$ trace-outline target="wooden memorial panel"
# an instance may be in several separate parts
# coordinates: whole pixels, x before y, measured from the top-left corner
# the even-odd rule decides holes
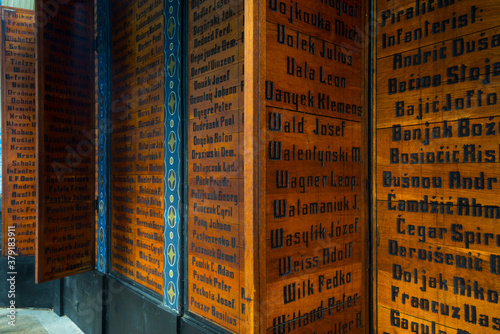
[[[37,27],[37,55],[38,59],[37,76],[37,120],[37,205],[36,282],[43,282],[94,269],[95,257],[95,211],[94,171],[95,167],[94,92],[94,9],[92,1],[67,1],[56,8],[48,1],[36,1]]]
[[[2,99],[2,173],[3,177],[2,222],[2,252],[5,257],[9,249],[8,244],[9,231],[15,233],[15,247],[14,251],[16,255],[35,255],[36,196],[35,133],[36,129],[35,68],[35,20],[34,11],[4,7],[0,7],[2,21],[0,29],[0,51]]]
[[[265,81],[260,85],[263,98],[259,133],[262,137],[260,154],[265,156],[260,171],[265,179],[261,206],[266,209],[260,225],[265,233],[265,245],[261,245],[265,260],[265,269],[259,277],[267,284],[260,286],[260,296],[265,298],[266,313],[262,314],[261,333],[366,333],[368,329],[367,260],[365,239],[366,227],[365,181],[366,155],[365,58],[365,5],[363,1],[344,1],[337,7],[333,1],[315,1],[301,0],[292,2],[266,1],[265,39],[261,39],[265,49]]]
[[[500,120],[497,99],[500,81],[500,26],[497,21],[500,8],[499,1],[464,1],[377,1],[376,62],[376,110],[374,119],[376,139],[374,159],[375,225],[374,253],[376,285],[374,303],[375,316],[374,323],[379,333],[410,332],[417,333],[492,333],[500,330],[499,284],[500,266],[500,235],[497,230],[500,217],[498,174],[500,162],[500,148],[498,138]]]
[[[187,53],[188,79],[187,89],[188,141],[188,234],[187,238],[188,262],[187,310],[234,333],[248,333],[250,329],[250,306],[246,296],[245,274],[253,269],[245,266],[245,242],[243,172],[244,149],[243,145],[244,51],[244,1],[190,1],[188,7],[188,49]]]
[[[164,153],[165,149],[164,136],[164,6],[162,1],[149,0],[137,2],[123,1],[111,1],[111,78],[112,84],[111,159],[111,267],[113,271],[160,295],[163,295],[164,240]]]

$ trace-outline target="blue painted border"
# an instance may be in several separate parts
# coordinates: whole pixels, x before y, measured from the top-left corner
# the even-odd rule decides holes
[[[98,87],[97,91],[98,107],[98,166],[97,182],[98,196],[97,211],[98,209],[98,224],[97,243],[98,249],[96,263],[96,269],[104,274],[108,272],[107,224],[108,198],[109,193],[107,189],[109,172],[108,133],[110,118],[108,104],[109,106],[109,96],[108,92],[109,80],[109,23],[109,0],[99,0],[97,3],[97,30],[96,47],[98,54]]]
[[[180,117],[179,112],[180,94],[180,17],[179,13],[180,5],[179,0],[165,0],[165,45],[164,49],[165,55],[165,160],[165,196],[164,201],[165,205],[164,254],[164,304],[172,310],[179,311],[180,289],[179,285],[180,259],[180,187],[181,181],[180,158]]]

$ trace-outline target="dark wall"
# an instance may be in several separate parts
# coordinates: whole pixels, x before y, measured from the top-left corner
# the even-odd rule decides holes
[[[179,330],[180,330],[179,333],[194,334],[219,334],[222,332],[212,328],[211,328],[194,319],[190,317],[186,316],[186,317],[181,318],[181,322]]]
[[[178,325],[178,315],[171,312],[161,306],[161,302],[149,298],[131,289],[112,277],[107,276],[107,291],[109,291],[108,306],[106,314],[106,333],[112,334],[139,333],[146,333],[150,334],[161,333],[177,333]]]
[[[99,334],[103,333],[102,329],[103,321],[103,313],[105,309],[105,301],[102,296],[105,295],[103,287],[104,276],[96,271],[92,271],[64,278],[62,286],[62,313],[66,315],[83,331],[87,334]]]
[[[67,315],[84,333],[89,334],[117,333],[121,334],[134,333],[146,333],[150,334],[159,333],[177,333],[179,329],[179,316],[163,308],[160,302],[145,296],[111,277],[103,275],[96,271],[84,273],[40,284],[35,284],[35,257],[17,257],[16,262],[16,269],[15,294],[16,308],[30,307],[41,308],[54,308],[55,312],[61,315]],[[9,285],[7,273],[7,258],[0,258],[0,307],[7,307],[10,301],[8,297]],[[198,331],[192,333],[204,333]]]
[[[131,287],[109,276],[105,276],[96,271],[85,273],[64,278],[62,290],[62,308],[64,313],[83,331],[87,334],[111,334],[115,333],[124,334],[146,333],[150,334],[161,333],[165,334],[178,332],[179,326],[179,316],[167,310],[162,306],[161,302],[148,297]]]
[[[35,284],[35,257],[16,257],[15,260],[15,289],[15,296],[16,308],[26,307],[45,308],[53,308],[54,302],[58,295],[59,284],[59,280],[39,284]],[[8,298],[8,293],[10,289],[10,283],[6,280],[12,275],[7,275],[8,269],[7,258],[0,257],[0,307],[5,307],[9,305],[11,299]]]

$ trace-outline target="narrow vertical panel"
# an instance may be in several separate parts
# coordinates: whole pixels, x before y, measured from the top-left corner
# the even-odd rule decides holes
[[[97,184],[98,188],[98,209],[97,254],[97,269],[104,274],[108,271],[108,237],[107,233],[109,229],[109,165],[110,159],[109,155],[110,121],[109,85],[110,71],[109,19],[109,1],[97,1],[97,48],[98,56],[97,73],[98,123],[98,180]]]
[[[374,130],[376,136],[374,160],[374,173],[376,242],[374,249],[376,284],[375,294],[376,327],[379,332],[458,333],[492,333],[500,330],[500,311],[498,295],[500,290],[500,236],[498,229],[500,218],[500,207],[498,202],[500,163],[498,94],[500,85],[500,26],[498,22],[500,3],[496,1],[383,1],[376,1],[376,18],[377,22],[375,58],[376,64]]]
[[[35,69],[35,22],[34,11],[11,8],[1,6],[0,48],[1,80],[2,94],[1,98],[2,136],[2,185],[3,189],[2,210],[2,253],[5,257],[8,251],[12,249],[11,255],[35,255],[36,197],[35,132],[36,128]],[[10,247],[8,244],[9,232],[14,233],[15,248],[11,238]]]
[[[261,326],[261,333],[368,333],[368,261],[365,235],[367,231],[365,178],[368,161],[366,157],[367,148],[365,87],[366,69],[365,2],[360,0],[344,1],[320,1],[302,0],[286,2],[272,0],[263,2],[266,23],[261,27],[265,61],[265,75],[260,84],[262,100],[259,112],[259,129],[261,165],[259,171],[264,183],[259,196],[260,203],[264,203],[265,211],[259,222],[259,228],[265,235],[264,243],[259,246],[264,257],[261,276],[265,282],[260,288],[265,299],[260,300],[261,312],[265,312]]]
[[[258,287],[266,284],[265,275],[262,275],[262,270],[265,266],[265,252],[262,252],[259,245],[264,244],[265,236],[257,222],[265,215],[265,204],[260,195],[265,185],[265,179],[259,177],[259,168],[264,159],[259,153],[259,143],[262,139],[259,135],[259,111],[263,101],[263,97],[260,93],[262,85],[259,78],[264,77],[265,69],[265,49],[261,47],[265,42],[265,37],[258,31],[265,21],[265,16],[260,13],[260,0],[245,1],[244,12],[244,64],[245,68],[244,75],[244,81],[251,84],[246,85],[243,100],[245,110],[243,119],[244,123],[243,129],[244,133],[243,137],[244,150],[243,161],[245,167],[243,174],[243,190],[246,195],[243,199],[244,211],[244,250],[243,254],[246,267],[254,270],[246,270],[244,274],[245,280],[245,291],[242,291],[247,318],[249,323],[246,329],[247,333],[259,333],[267,313],[265,292]]]
[[[165,195],[165,98],[165,15],[163,1],[151,0],[135,2],[120,0],[110,1],[111,84],[111,209],[111,270],[158,297],[164,295]]]
[[[165,47],[165,69],[166,73],[165,90],[165,110],[167,111],[165,119],[165,168],[166,172],[164,176],[165,186],[165,208],[164,212],[165,218],[164,241],[165,239],[164,266],[164,303],[173,310],[179,311],[181,294],[179,282],[179,271],[181,259],[180,248],[180,234],[181,228],[180,223],[181,207],[180,194],[182,187],[182,178],[184,174],[181,169],[181,159],[180,154],[182,145],[181,140],[182,136],[180,120],[180,110],[179,106],[181,102],[180,96],[181,48],[180,39],[181,33],[180,10],[179,0],[175,0],[168,3],[165,7],[166,38]]]
[[[41,0],[36,2],[37,32],[37,120],[37,205],[36,282],[43,282],[94,269],[95,255],[94,247],[95,231],[95,202],[94,179],[95,168],[94,101],[94,26],[93,3],[85,1],[70,1],[56,6],[54,2]]]
[[[245,226],[244,219],[243,163],[244,157],[244,113],[243,102],[245,85],[244,80],[244,1],[217,1],[213,2],[191,1],[187,4],[188,15],[187,50],[187,141],[188,196],[187,201],[187,241],[188,259],[187,310],[233,333],[248,333],[250,324],[249,311],[251,301],[247,300],[246,272],[255,270],[245,265],[245,232],[254,230],[252,226]]]

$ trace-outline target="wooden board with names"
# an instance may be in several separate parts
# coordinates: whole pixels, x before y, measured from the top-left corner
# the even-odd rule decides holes
[[[267,284],[260,286],[260,296],[265,298],[267,311],[261,318],[262,333],[368,333],[367,250],[364,236],[366,231],[366,196],[365,192],[366,154],[365,53],[365,3],[361,1],[344,1],[338,6],[332,1],[312,1],[302,0],[291,3],[272,0],[266,2],[265,38],[260,39],[265,51],[265,80],[261,82],[262,106],[259,112],[261,144],[264,161],[261,165],[265,188],[260,190],[265,214],[259,224],[265,233],[264,260],[265,269],[260,276]]]
[[[374,325],[379,333],[405,332],[447,334],[464,333],[492,333],[500,330],[499,302],[500,238],[497,227],[500,217],[498,172],[500,164],[498,95],[500,80],[500,27],[498,20],[500,5],[499,1],[377,1],[375,14],[377,22],[375,60],[376,64],[374,130],[376,140],[374,144],[374,252],[376,287],[374,291]]]
[[[37,115],[37,165],[36,283],[39,283],[94,269],[95,259],[95,193],[94,179],[95,175],[94,74],[94,7],[92,3],[74,0],[59,4],[57,13],[48,12],[47,1],[40,0],[36,2],[37,24]]]
[[[368,330],[367,261],[365,210],[366,142],[365,68],[364,7],[361,1],[347,1],[337,8],[334,2],[297,1],[292,3],[270,0],[260,9],[259,2],[191,1],[188,6],[188,173],[189,177],[188,248],[188,310],[234,333],[286,333],[293,332],[316,333],[329,331],[363,333]]]
[[[233,333],[248,333],[250,329],[250,302],[246,298],[246,271],[253,269],[245,266],[245,243],[243,169],[244,152],[243,148],[244,48],[244,1],[193,1],[188,3],[188,23],[187,58],[188,70],[187,93],[188,137],[188,229],[187,243],[188,255],[187,310]]]
[[[162,1],[152,0],[133,2],[116,0],[111,2],[112,9],[111,20],[111,80],[112,84],[111,91],[111,177],[111,270],[158,295],[163,295],[164,241],[163,231],[164,227],[164,79],[164,5]]]
[[[2,87],[1,105],[2,129],[2,179],[3,194],[2,205],[2,256],[17,255],[22,256],[35,254],[36,200],[35,132],[36,128],[35,65],[35,18],[34,11],[18,9],[7,7],[0,7],[1,16],[0,39],[1,88]],[[8,247],[13,244],[15,239],[15,247]]]

